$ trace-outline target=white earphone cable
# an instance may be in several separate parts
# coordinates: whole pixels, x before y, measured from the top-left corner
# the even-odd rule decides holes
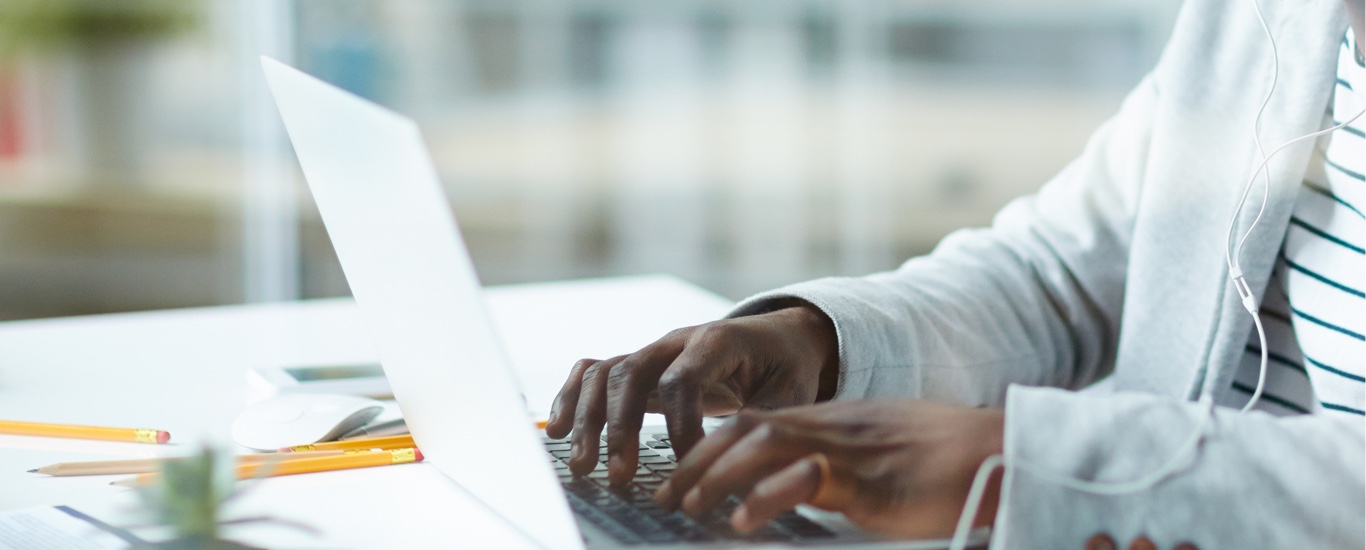
[[[1272,71],[1266,95],[1263,100],[1254,119],[1253,134],[1254,143],[1263,162],[1268,162],[1269,158],[1265,151],[1260,138],[1260,129],[1265,111],[1273,97],[1278,83],[1279,71],[1279,56],[1277,47],[1273,36],[1263,14],[1258,0],[1253,0],[1252,3],[1259,22],[1269,43],[1272,57]],[[1257,214],[1249,228],[1255,227],[1260,221],[1265,212],[1270,190],[1270,171],[1267,170],[1263,178],[1263,191],[1262,200]],[[1241,211],[1243,204],[1251,190],[1251,182],[1245,189],[1241,199],[1235,211],[1235,216]],[[1235,260],[1241,252],[1242,242],[1238,242],[1238,252],[1234,254]]]
[[[1252,398],[1243,406],[1243,412],[1251,409],[1260,398],[1263,392],[1268,364],[1268,353],[1264,329],[1260,321],[1258,304],[1254,293],[1247,282],[1241,269],[1240,258],[1243,245],[1252,233],[1261,217],[1260,212],[1247,230],[1237,241],[1236,248],[1232,250],[1226,249],[1226,261],[1231,279],[1244,307],[1253,317],[1261,346],[1259,381]],[[1319,137],[1345,127],[1366,114],[1366,108],[1337,125],[1289,140],[1272,151],[1258,166],[1248,181],[1244,196],[1264,169],[1266,169],[1271,159],[1288,147],[1303,140]],[[1241,202],[1230,219],[1227,241],[1232,242],[1236,229],[1236,222],[1242,208]],[[1267,199],[1266,193],[1263,198],[1264,206]]]
[[[1043,468],[1017,459],[1009,465],[1005,464],[1003,455],[997,454],[987,458],[978,469],[950,544],[950,550],[962,550],[966,544],[972,521],[976,517],[990,474],[998,467],[1009,467],[1074,490],[1100,495],[1117,495],[1143,491],[1155,486],[1181,468],[1187,455],[1193,456],[1213,414],[1213,400],[1207,397],[1199,401],[1203,408],[1190,435],[1166,463],[1146,475],[1134,480],[1115,482],[1089,481],[1051,472]]]
[[[1241,269],[1241,253],[1246,242],[1264,215],[1269,199],[1271,184],[1269,162],[1279,153],[1295,143],[1327,134],[1347,126],[1366,114],[1364,109],[1337,125],[1289,140],[1267,154],[1260,139],[1261,119],[1273,96],[1279,77],[1279,56],[1274,38],[1257,1],[1252,0],[1256,14],[1270,44],[1272,56],[1272,72],[1267,94],[1260,106],[1254,120],[1253,137],[1261,161],[1250,177],[1231,216],[1226,237],[1225,254],[1229,275],[1244,307],[1252,316],[1259,339],[1261,352],[1258,382],[1253,394],[1240,413],[1250,410],[1262,396],[1267,375],[1268,353],[1266,334],[1261,322],[1255,294],[1249,286]],[[1175,472],[1188,454],[1194,456],[1209,420],[1214,415],[1212,399],[1206,393],[1199,402],[1206,408],[1191,434],[1166,463],[1146,476],[1126,482],[1100,482],[1083,480],[1052,472],[1017,460],[1008,465],[1002,455],[991,455],[979,466],[950,544],[950,550],[962,550],[965,546],[990,476],[997,467],[1014,468],[1074,490],[1102,495],[1117,495],[1147,490]],[[1237,222],[1258,177],[1264,171],[1262,200],[1257,213],[1245,232],[1235,240]]]

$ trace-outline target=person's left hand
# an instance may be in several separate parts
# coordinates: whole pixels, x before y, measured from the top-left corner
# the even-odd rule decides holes
[[[845,514],[853,523],[872,531],[913,538],[946,537],[952,534],[979,466],[988,456],[1001,453],[1005,412],[907,399],[837,402],[765,412],[741,411],[733,420],[701,440],[679,464],[678,469],[656,494],[656,501],[667,508],[680,507],[689,515],[700,518],[732,494],[744,500],[731,517],[732,526],[743,533],[757,529],[782,513],[804,503]],[[999,498],[999,476],[993,476],[973,526],[992,524]]]

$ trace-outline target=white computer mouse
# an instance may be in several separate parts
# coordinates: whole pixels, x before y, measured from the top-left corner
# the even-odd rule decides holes
[[[274,451],[286,447],[333,440],[342,434],[366,424],[384,410],[383,404],[373,399],[347,395],[295,393],[284,393],[251,405],[238,416],[232,427],[232,438],[239,444],[252,449]]]

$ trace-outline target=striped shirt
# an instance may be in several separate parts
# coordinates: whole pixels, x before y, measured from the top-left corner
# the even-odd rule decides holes
[[[1321,137],[1315,145],[1273,273],[1259,310],[1266,333],[1269,354],[1266,384],[1261,399],[1254,408],[1280,415],[1313,413],[1361,421],[1366,407],[1366,276],[1366,179],[1366,122],[1359,118],[1351,125]],[[1348,28],[1339,56],[1335,92],[1324,124],[1335,126],[1361,111],[1366,102],[1366,69],[1356,55],[1353,32]],[[1258,380],[1260,361],[1259,340],[1254,330],[1233,383],[1237,401],[1226,405],[1241,407],[1250,399]]]

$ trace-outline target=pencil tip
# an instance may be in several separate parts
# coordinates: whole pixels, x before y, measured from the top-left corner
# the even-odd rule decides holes
[[[131,477],[127,478],[121,479],[108,483],[112,486],[123,487],[136,487],[138,479],[137,477]]]
[[[38,473],[38,469],[31,469],[26,472],[28,473]]]

